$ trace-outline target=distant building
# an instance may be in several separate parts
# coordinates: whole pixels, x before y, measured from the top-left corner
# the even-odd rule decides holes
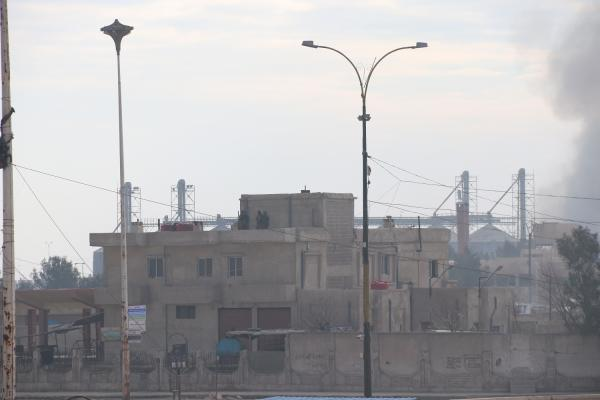
[[[470,234],[469,241],[469,248],[471,252],[485,258],[495,258],[503,248],[511,246],[518,250],[518,241],[506,232],[491,224],[487,224]]]
[[[95,276],[99,276],[103,274],[104,261],[103,258],[103,248],[98,248],[100,249],[96,249],[93,253],[93,275]]]

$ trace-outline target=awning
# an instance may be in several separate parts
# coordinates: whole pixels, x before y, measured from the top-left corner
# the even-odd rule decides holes
[[[81,318],[72,322],[71,326],[79,326],[88,325],[94,323],[103,322],[104,320],[104,313],[96,313],[96,314]]]

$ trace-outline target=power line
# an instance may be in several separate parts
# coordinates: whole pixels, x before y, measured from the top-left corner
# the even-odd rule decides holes
[[[31,193],[37,201],[40,206],[43,210],[64,239],[92,274],[92,270],[89,266],[85,260],[70,240],[46,207],[25,178],[20,170],[20,168],[15,166],[15,168],[21,178]]]
[[[449,185],[446,185],[437,181],[418,174],[399,167],[397,166],[380,159],[374,157],[370,155],[368,157],[373,160],[377,162],[377,161],[380,162],[397,169],[401,171],[411,175],[425,180],[436,184],[437,185],[445,187]]]
[[[21,177],[40,205],[44,210],[55,226],[71,246],[80,258],[85,262],[77,250],[74,247],[49,213],[19,170],[19,168],[69,182],[113,193],[118,194],[118,191],[91,184],[73,179],[60,176],[31,168],[20,166],[13,164]],[[288,232],[282,229],[272,228],[268,228],[268,230],[291,236],[342,247],[350,248],[356,250],[360,249],[360,245],[354,244],[336,242],[329,240],[318,240],[311,236]],[[417,174],[412,174],[420,178],[428,180],[433,183],[402,180],[378,162],[380,160],[372,158],[376,163],[399,181],[403,182],[421,184],[432,186],[440,186],[448,188],[453,188],[453,186],[443,184]],[[375,202],[371,202],[387,205],[401,210],[407,212],[412,212],[429,217],[429,215],[419,212],[407,210],[396,206],[392,203]],[[135,197],[145,201],[161,205],[169,207],[172,205],[161,202],[141,197]],[[401,258],[414,261],[424,261],[423,259],[397,255]],[[193,211],[194,213],[214,218],[217,217],[211,214]],[[471,270],[485,273],[489,273],[489,271],[471,268]],[[451,268],[468,269],[467,267],[460,267],[455,265]],[[500,192],[504,192],[497,190],[487,189],[487,191]],[[497,274],[499,276],[514,276],[507,274]],[[438,216],[438,218],[449,221],[450,219]],[[559,217],[555,217],[565,220],[572,221],[577,221]],[[411,206],[426,209],[429,207]],[[494,201],[489,199],[482,197],[483,200]],[[440,265],[449,266],[451,265],[442,263]],[[531,278],[532,281],[540,281],[535,279]],[[387,164],[393,166],[393,164],[385,162]],[[393,167],[405,171],[396,166]],[[86,267],[90,268],[86,262]],[[404,206],[410,207],[408,204]],[[544,281],[541,282],[549,283]]]
[[[574,219],[566,217],[562,217],[538,211],[533,211],[534,216],[536,214],[549,218],[560,221],[575,223],[594,226],[600,224],[600,221],[587,221]],[[451,186],[448,185],[431,183],[412,181],[404,180],[400,178],[394,174],[385,167],[378,162],[379,161],[374,160],[376,164],[386,171],[386,172],[399,181],[405,183],[412,183],[425,185],[430,186],[438,186],[450,188]],[[477,194],[476,197],[496,204],[496,201]],[[482,190],[492,192],[499,192],[504,193],[505,191],[489,189],[484,189],[478,188],[478,191]],[[500,202],[497,204],[501,204],[508,207],[512,207],[513,206],[506,203]],[[593,198],[585,198],[589,200],[593,200]],[[527,210],[528,213],[532,213],[530,210]],[[596,199],[600,201],[600,198]],[[574,198],[574,196],[570,196]]]
[[[422,182],[398,179],[402,182],[432,186],[437,186],[449,188],[453,188],[453,186],[447,185],[434,180],[415,173],[383,160],[381,160],[370,155],[369,158],[376,162],[384,163],[389,166],[411,175],[425,180],[432,183]],[[600,197],[596,197],[587,195],[564,195],[545,193],[533,193],[537,197],[542,197],[557,198],[579,200],[600,201]],[[497,193],[504,193],[506,190],[486,188],[478,188],[478,191],[492,192]]]
[[[12,164],[14,166],[28,171],[33,172],[54,178],[84,186],[108,192],[115,194],[119,194],[118,190],[107,188],[101,186],[70,178],[54,174],[36,169],[18,165]],[[168,207],[171,207],[171,204],[169,204],[155,200],[150,199],[139,196],[131,195],[132,198],[141,200],[147,202]],[[195,214],[202,215],[213,218],[216,218],[216,216],[211,214],[186,209],[185,212],[191,212]]]
[[[77,255],[88,269],[91,274],[93,273],[92,270],[80,253],[69,239],[45,206],[21,172],[19,167],[15,165],[17,171],[23,181],[53,224],[71,248]],[[146,336],[158,346],[159,342],[154,338],[151,337],[151,335],[146,335]],[[87,184],[80,182],[69,180],[78,183],[97,188],[98,189],[103,189],[103,188],[92,185]],[[109,291],[107,293],[116,301],[120,301]],[[25,280],[26,278],[23,274],[19,272]],[[132,320],[137,324],[139,325],[138,321]],[[161,346],[156,348],[162,348]]]

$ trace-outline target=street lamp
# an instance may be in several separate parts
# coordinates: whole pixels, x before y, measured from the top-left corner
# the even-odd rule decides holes
[[[362,113],[357,119],[362,122],[362,155],[363,179],[362,183],[363,189],[363,237],[362,248],[363,270],[363,316],[364,322],[363,327],[364,335],[363,350],[364,372],[364,397],[372,397],[371,371],[370,300],[369,264],[368,241],[368,195],[367,160],[368,156],[367,149],[366,122],[370,120],[370,116],[366,110],[366,99],[370,80],[375,69],[387,56],[400,50],[409,49],[414,49],[427,47],[427,43],[423,42],[418,42],[412,46],[399,47],[388,52],[376,61],[374,63],[370,69],[364,82],[355,64],[342,52],[334,48],[326,46],[318,45],[311,41],[302,41],[302,46],[317,49],[321,48],[333,51],[345,58],[352,66],[356,74],[359,81],[362,104]]]
[[[478,298],[481,298],[481,291],[482,285],[481,280],[484,279],[485,279],[483,286],[498,272],[504,267],[501,265],[499,265],[490,275],[486,276],[480,276],[478,282]]]
[[[454,260],[449,260],[448,264],[448,268],[445,269],[442,273],[442,274],[437,275],[437,265],[435,269],[436,271],[436,276],[433,276],[433,269],[431,263],[430,266],[429,287],[429,297],[431,298],[432,294],[432,278],[436,278],[435,282],[433,282],[433,284],[438,281],[442,279],[445,274],[449,272],[452,268],[454,268],[455,264]],[[431,260],[434,261],[436,260]]]
[[[118,88],[119,145],[120,157],[120,222],[121,268],[121,331],[122,353],[121,361],[122,363],[122,394],[124,400],[130,400],[130,383],[129,379],[130,369],[130,365],[128,335],[128,300],[127,267],[127,255],[125,205],[124,193],[125,193],[123,136],[121,86],[120,59],[121,42],[123,37],[129,34],[133,29],[133,27],[122,24],[116,19],[112,24],[101,28],[102,32],[108,35],[114,40],[117,58]]]

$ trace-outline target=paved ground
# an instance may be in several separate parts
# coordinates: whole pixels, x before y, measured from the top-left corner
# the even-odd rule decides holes
[[[355,396],[360,397],[362,393],[318,393],[314,392],[302,393],[258,392],[223,392],[216,398],[214,392],[196,392],[192,393],[182,393],[181,399],[190,400],[197,400],[202,399],[211,400],[241,400],[262,399],[266,397],[278,396],[282,395],[289,396],[322,396],[326,397],[339,396],[343,396],[350,397]],[[374,395],[378,397],[412,397],[425,400],[439,400],[462,399],[489,397],[511,396],[511,393],[375,393]],[[46,392],[32,393],[22,393],[17,393],[17,399],[22,400],[66,400],[73,396],[83,394],[92,400],[121,400],[120,393],[99,392],[93,393],[76,393],[60,392],[50,393]],[[134,392],[132,398],[138,400],[173,400],[173,395],[169,392],[156,392],[152,393]],[[581,399],[591,398],[583,394],[579,394]],[[535,396],[545,395],[542,393],[536,393]]]

